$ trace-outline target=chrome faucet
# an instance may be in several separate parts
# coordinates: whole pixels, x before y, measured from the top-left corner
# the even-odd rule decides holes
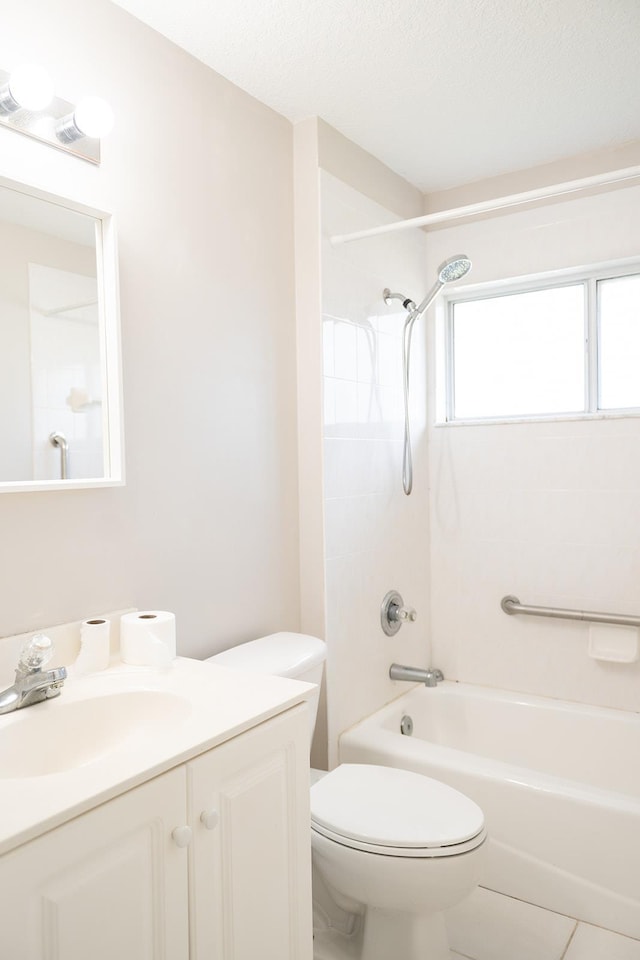
[[[423,669],[394,663],[390,666],[389,673],[389,679],[423,683],[428,687],[434,687],[445,678],[442,671],[436,668]]]
[[[0,714],[5,714],[60,695],[67,672],[65,666],[45,671],[41,668],[53,657],[53,641],[42,633],[34,636],[23,645],[15,674],[15,683],[0,693]]]

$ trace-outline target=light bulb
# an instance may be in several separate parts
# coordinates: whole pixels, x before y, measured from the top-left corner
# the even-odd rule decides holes
[[[54,86],[46,70],[41,66],[30,64],[26,64],[17,68],[11,73],[8,84],[10,96],[16,104],[16,109],[21,108],[31,111],[40,111],[49,105],[54,95]]]
[[[82,99],[76,107],[73,116],[74,122],[81,135],[92,138],[101,138],[109,134],[114,124],[114,114],[109,104],[101,98],[90,96]]]

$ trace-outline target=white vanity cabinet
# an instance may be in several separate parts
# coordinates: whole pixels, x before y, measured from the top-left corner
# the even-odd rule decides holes
[[[312,959],[308,758],[308,716],[305,706],[298,705],[49,831],[0,857],[0,956],[20,960],[308,960]]]
[[[188,884],[187,851],[178,847],[172,839],[173,828],[186,823],[186,771],[180,766],[40,836],[0,858],[0,955],[21,960],[156,960],[188,960]]]
[[[195,836],[190,864],[193,895],[190,902],[193,960],[311,960],[312,948],[309,782],[309,729],[306,708],[298,707],[213,750],[187,765],[190,822],[194,824]]]

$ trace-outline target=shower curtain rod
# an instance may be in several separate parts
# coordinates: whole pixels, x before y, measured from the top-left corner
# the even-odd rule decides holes
[[[622,182],[640,177],[640,166],[634,166],[541,188],[467,205],[392,223],[382,226],[348,234],[334,235],[329,239],[334,246],[391,232],[435,224],[518,205],[578,192],[594,187]]]

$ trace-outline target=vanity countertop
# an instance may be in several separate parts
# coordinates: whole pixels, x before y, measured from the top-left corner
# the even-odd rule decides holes
[[[96,806],[308,699],[315,687],[299,681],[241,672],[206,662],[177,657],[167,668],[147,668],[118,664],[100,673],[66,680],[61,696],[0,717],[0,855],[7,851]]]

